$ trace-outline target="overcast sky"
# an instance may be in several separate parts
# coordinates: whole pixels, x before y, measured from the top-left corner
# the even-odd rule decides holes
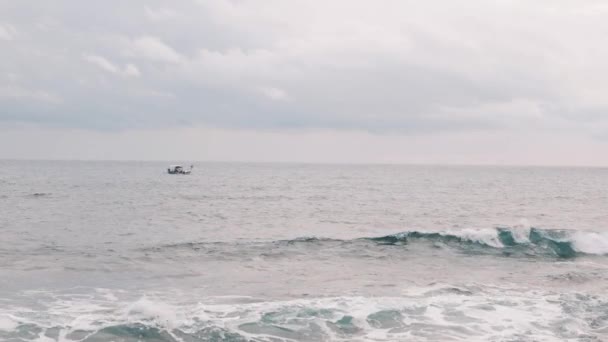
[[[608,165],[608,3],[603,0],[519,0],[332,1],[288,0],[77,1],[0,0],[0,158],[273,161],[338,162]]]

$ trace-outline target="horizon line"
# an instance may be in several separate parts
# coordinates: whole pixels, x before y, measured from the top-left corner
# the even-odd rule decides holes
[[[608,168],[608,165],[581,165],[573,164],[569,165],[559,164],[528,164],[506,163],[502,164],[494,163],[475,163],[415,162],[354,162],[340,161],[336,162],[318,161],[293,161],[241,160],[198,160],[194,159],[184,162],[188,159],[180,159],[181,163],[190,164],[194,163],[241,164],[259,164],[308,165],[363,166],[435,166],[440,167],[444,166],[477,167],[520,167],[543,168],[594,168],[601,169]],[[33,162],[137,162],[144,163],[177,162],[179,159],[140,159],[81,159],[59,158],[54,159],[38,158],[0,158],[0,161]]]

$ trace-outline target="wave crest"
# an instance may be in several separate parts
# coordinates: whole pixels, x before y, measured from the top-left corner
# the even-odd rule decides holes
[[[491,254],[518,257],[547,257],[570,258],[587,255],[608,256],[608,232],[544,229],[520,226],[488,229],[466,229],[435,231],[415,230],[375,237],[348,239],[339,239],[309,236],[283,240],[258,241],[218,242],[208,241],[179,243],[143,248],[147,252],[163,253],[168,252],[175,258],[175,249],[199,255],[223,258],[239,258],[257,256],[268,256],[279,257],[292,255],[291,253],[304,253],[308,250],[314,251],[339,249],[351,251],[355,249],[372,249],[376,246],[407,246],[424,248],[429,247],[455,249],[467,254]],[[409,248],[404,248],[406,254]]]
[[[533,228],[513,227],[515,228],[498,228],[491,230],[469,230],[429,232],[421,231],[408,231],[396,234],[367,239],[383,245],[401,245],[413,243],[420,240],[451,245],[457,245],[461,247],[469,247],[474,246],[482,248],[488,248],[499,249],[506,254],[517,252],[522,252],[529,255],[550,254],[562,258],[571,258],[581,254],[598,255],[608,255],[608,233],[603,233],[588,231],[556,230]]]

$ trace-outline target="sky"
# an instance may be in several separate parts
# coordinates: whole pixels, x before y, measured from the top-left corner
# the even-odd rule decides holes
[[[183,0],[171,1],[139,0],[77,1],[0,0],[0,159],[183,160],[350,163],[397,163],[608,166],[608,4],[603,0],[462,0],[379,0]]]

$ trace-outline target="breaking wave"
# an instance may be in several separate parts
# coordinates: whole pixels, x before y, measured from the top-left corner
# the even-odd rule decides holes
[[[418,241],[428,241],[466,248],[470,247],[498,249],[504,254],[524,254],[529,255],[550,254],[562,258],[571,258],[580,255],[608,255],[608,233],[601,233],[589,231],[557,230],[517,227],[519,228],[498,228],[491,230],[469,230],[434,232],[411,231],[368,239],[377,243],[393,245],[414,243]]]
[[[240,252],[232,254],[247,255],[258,253],[265,255],[274,252],[288,252],[292,248],[298,248],[304,252],[307,248],[338,249],[346,249],[359,248],[361,243],[369,244],[366,248],[376,246],[401,246],[406,247],[427,246],[433,248],[444,248],[453,249],[469,254],[491,254],[503,256],[522,257],[546,257],[571,258],[587,255],[608,256],[608,232],[603,233],[591,231],[561,230],[517,227],[504,227],[492,229],[468,229],[437,231],[407,231],[395,234],[376,237],[361,238],[346,240],[317,237],[301,237],[288,240],[245,242],[189,242],[151,247],[145,250],[158,252],[184,249],[195,252],[204,252],[212,254],[221,254],[234,250]]]
[[[390,297],[356,297],[351,296],[299,299],[280,301],[261,301],[248,297],[233,297],[199,298],[203,301],[181,302],[155,296],[125,302],[107,293],[102,297],[81,296],[69,299],[58,297],[45,303],[45,309],[36,312],[26,308],[8,306],[0,310],[0,339],[10,341],[71,341],[92,342],[111,341],[134,342],[261,341],[273,342],[302,341],[384,341],[407,340],[425,341],[452,340],[464,341],[573,340],[585,337],[594,341],[608,329],[608,318],[600,315],[608,308],[607,298],[587,295],[528,291],[503,287],[438,285],[410,289],[400,296]],[[564,316],[570,317],[570,323],[564,326]]]

